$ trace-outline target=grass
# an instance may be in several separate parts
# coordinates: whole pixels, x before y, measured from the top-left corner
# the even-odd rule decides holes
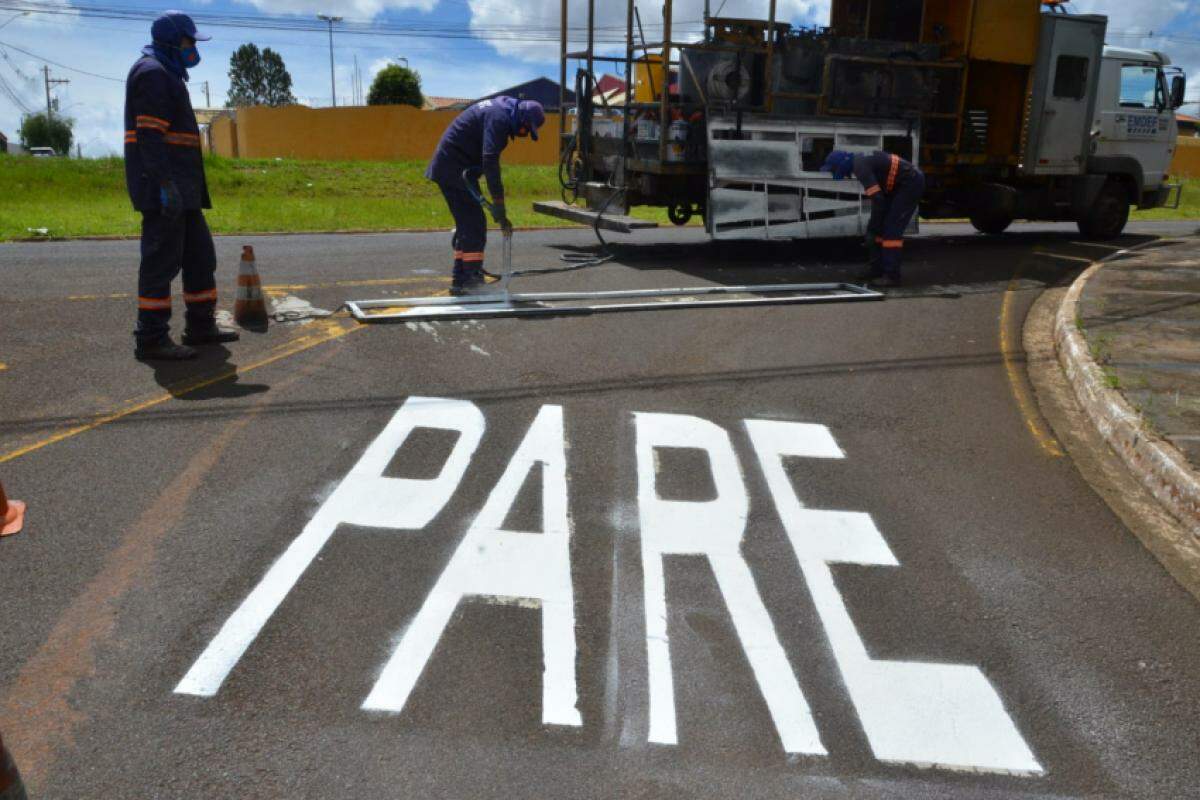
[[[452,221],[436,186],[423,178],[424,162],[330,162],[282,160],[234,160],[209,157],[205,166],[215,207],[206,215],[215,233],[281,232],[341,230],[390,230],[451,227]],[[132,210],[125,192],[123,161],[118,158],[91,160],[0,157],[0,241],[44,237],[137,236],[140,217]],[[516,226],[571,226],[566,222],[533,213],[531,202],[560,197],[556,167],[511,165],[504,170],[510,217]],[[1181,209],[1134,212],[1134,219],[1200,218],[1200,180],[1189,180]],[[634,215],[668,224],[663,209],[638,208]]]
[[[437,186],[423,177],[425,162],[335,162],[276,160],[235,160],[207,157],[206,172],[214,208],[205,214],[214,233],[282,232],[344,230],[389,230],[452,227],[453,222]],[[0,241],[31,238],[138,235],[140,216],[132,209],[125,191],[123,160],[116,158],[91,160],[0,157]],[[503,169],[509,214],[516,226],[571,226],[566,222],[532,212],[531,202],[560,197],[556,167],[511,165]],[[665,212],[659,209],[637,209],[637,215],[666,223]],[[35,232],[46,227],[47,235]]]

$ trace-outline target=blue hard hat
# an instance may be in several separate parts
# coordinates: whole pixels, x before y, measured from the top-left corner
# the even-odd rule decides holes
[[[820,168],[820,171],[832,173],[834,177],[839,179],[847,177],[853,171],[853,154],[849,152],[838,150],[834,150],[829,155]]]
[[[179,11],[167,11],[156,19],[152,25],[151,32],[153,40],[171,45],[178,46],[183,37],[188,37],[197,41],[207,41],[212,37],[200,33],[191,17]]]

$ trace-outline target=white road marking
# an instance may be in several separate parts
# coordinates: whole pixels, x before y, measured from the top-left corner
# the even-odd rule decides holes
[[[711,422],[693,416],[639,413],[635,415],[639,505],[645,590],[646,636],[649,676],[649,741],[665,744],[677,744],[676,717],[668,631],[663,557],[669,553],[707,556],[738,634],[785,750],[790,753],[825,754],[816,726],[740,549],[748,511],[748,498],[737,456],[726,431]],[[702,448],[709,456],[717,497],[709,501],[669,501],[659,498],[656,485],[655,448]]]
[[[819,425],[755,420],[746,420],[746,426],[775,503],[824,626],[835,657],[874,754],[882,761],[952,769],[1037,775],[1044,772],[1004,708],[994,688],[978,668],[961,665],[875,660],[868,655],[834,580],[829,563],[899,566],[869,514],[804,509],[783,467],[782,457],[844,458],[828,429]]]
[[[583,723],[577,708],[575,618],[569,554],[570,531],[562,406],[544,405],[480,513],[468,531],[422,607],[406,631],[362,707],[368,710],[401,712],[461,599],[479,597],[513,601],[536,600],[543,614],[543,724],[579,726]],[[501,527],[530,470],[540,462],[543,466],[543,529],[541,533],[509,531]]]
[[[470,402],[413,396],[406,401],[302,531],[233,614],[177,686],[176,693],[212,697],[255,638],[338,527],[342,523],[371,527],[416,530],[423,528],[440,512],[459,484],[485,430],[485,419],[477,407]],[[456,431],[460,434],[439,475],[432,479],[405,479],[384,477],[382,472],[413,430],[419,427]]]

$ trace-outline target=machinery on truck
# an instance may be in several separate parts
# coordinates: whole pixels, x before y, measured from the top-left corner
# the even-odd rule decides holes
[[[1015,219],[1075,221],[1088,237],[1107,238],[1121,234],[1132,209],[1178,204],[1181,188],[1168,174],[1177,136],[1175,111],[1183,102],[1187,78],[1164,53],[1105,47],[1106,17],[1065,13],[1065,0],[833,0],[828,28],[801,29],[776,19],[776,1],[770,0],[767,19],[730,19],[705,15],[703,37],[693,42],[673,41],[673,1],[663,0],[662,41],[647,41],[636,0],[627,0],[624,54],[596,51],[595,0],[588,0],[586,49],[569,52],[567,2],[562,0],[560,81],[564,88],[560,126],[563,199],[534,204],[543,213],[625,232],[646,224],[623,215],[634,206],[662,206],[676,225],[702,215],[708,235],[718,239],[787,239],[864,234],[870,206],[853,182],[836,182],[818,170],[830,150],[890,151],[918,164],[928,178],[920,218],[968,218],[982,233],[999,234]],[[597,63],[624,68],[626,92],[613,102],[593,94]],[[566,102],[567,69],[577,61],[574,106]]]

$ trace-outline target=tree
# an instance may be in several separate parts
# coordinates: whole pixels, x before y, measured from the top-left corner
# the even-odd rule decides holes
[[[45,113],[37,113],[24,116],[20,130],[21,146],[26,149],[34,147],[52,147],[58,155],[68,155],[73,141],[74,119],[58,116],[49,116]]]
[[[389,64],[377,73],[374,79],[367,98],[368,105],[410,105],[419,108],[423,107],[425,100],[421,90],[421,80],[419,74],[414,70],[394,64]]]
[[[291,91],[293,83],[281,56],[268,47],[260,51],[254,43],[241,45],[231,56],[229,75],[231,83],[226,107],[252,106],[256,105],[279,106],[295,104],[296,100]]]

